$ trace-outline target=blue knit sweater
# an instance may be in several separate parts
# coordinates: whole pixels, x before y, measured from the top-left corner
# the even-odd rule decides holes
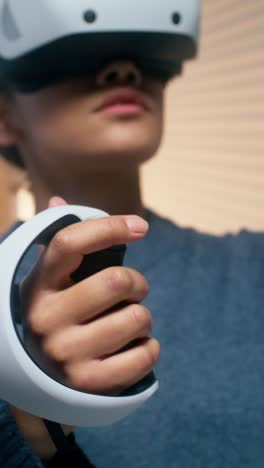
[[[264,468],[264,241],[264,234],[251,233],[244,230],[237,235],[213,236],[180,227],[149,212],[150,231],[146,238],[129,246],[125,264],[141,271],[150,282],[151,290],[145,303],[152,311],[154,318],[154,334],[161,342],[161,360],[155,372],[160,382],[160,390],[146,405],[122,422],[107,428],[94,429],[78,428],[76,432],[77,439],[97,468]],[[0,407],[0,468],[40,467],[16,427],[3,402]]]

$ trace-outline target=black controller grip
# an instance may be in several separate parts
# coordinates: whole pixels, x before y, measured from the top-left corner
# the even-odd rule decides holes
[[[126,244],[122,244],[104,250],[89,254],[84,256],[83,260],[79,268],[71,275],[73,280],[76,282],[78,282],[106,268],[113,266],[122,266],[126,250]],[[127,396],[134,395],[141,392],[145,390],[153,384],[156,380],[155,376],[153,372],[152,372],[139,382],[131,387],[121,394],[121,396]],[[137,341],[129,344],[125,349],[129,349],[137,344]]]
[[[102,270],[112,266],[122,266],[126,250],[126,244],[121,244],[123,245],[114,246],[110,248],[100,251],[85,255],[81,264],[77,270],[71,275],[72,279],[76,282],[78,282],[92,275],[97,273]]]

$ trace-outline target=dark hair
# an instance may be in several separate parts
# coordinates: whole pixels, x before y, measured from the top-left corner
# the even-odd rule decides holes
[[[0,146],[0,153],[2,157],[3,157],[10,162],[20,168],[25,168],[24,164],[18,150],[17,150],[16,146],[10,146],[6,147]]]
[[[24,168],[24,164],[18,150],[15,146],[1,146],[0,144],[0,155],[13,164],[21,168]],[[7,94],[11,92],[10,88],[8,84],[4,78],[0,75],[0,94]]]

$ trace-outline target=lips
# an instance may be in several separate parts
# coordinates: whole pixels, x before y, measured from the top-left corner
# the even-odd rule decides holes
[[[135,90],[131,88],[124,88],[117,90],[117,89],[107,93],[102,99],[101,104],[95,109],[96,113],[111,107],[116,106],[128,105],[137,106],[146,110],[147,106],[145,100],[140,93]]]

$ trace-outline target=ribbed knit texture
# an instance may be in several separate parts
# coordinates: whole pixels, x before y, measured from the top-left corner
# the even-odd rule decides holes
[[[145,302],[152,312],[154,319],[153,333],[161,342],[161,360],[155,372],[160,383],[160,390],[148,403],[124,421],[109,428],[77,430],[77,439],[98,468],[264,468],[264,234],[254,234],[243,230],[237,235],[228,234],[222,237],[207,235],[191,229],[184,229],[149,213],[150,230],[146,239],[129,246],[126,263],[144,272],[150,284],[150,293]]]

